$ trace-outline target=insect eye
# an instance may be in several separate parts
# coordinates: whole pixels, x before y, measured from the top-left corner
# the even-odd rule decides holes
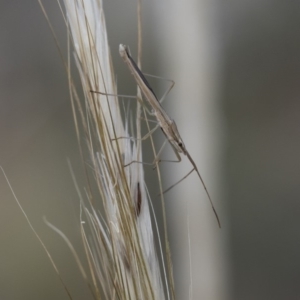
[[[180,142],[178,143],[179,147],[182,147],[183,146],[182,142]]]

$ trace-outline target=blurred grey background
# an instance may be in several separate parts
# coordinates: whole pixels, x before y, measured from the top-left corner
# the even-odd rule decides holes
[[[211,66],[213,70],[206,73],[210,80],[205,86],[210,90],[211,106],[202,106],[197,93],[192,98],[181,96],[185,108],[178,108],[170,99],[166,102],[178,124],[187,145],[193,145],[193,140],[215,139],[207,168],[212,165],[214,170],[205,172],[209,188],[214,191],[216,182],[218,192],[213,192],[222,221],[223,228],[218,232],[207,203],[204,212],[210,220],[213,239],[217,249],[217,266],[213,271],[203,263],[202,268],[204,275],[194,278],[195,291],[192,299],[276,299],[300,299],[300,255],[300,204],[299,119],[300,101],[300,10],[296,1],[182,1],[147,1],[143,6],[144,46],[143,59],[145,71],[176,80],[175,90],[170,95],[180,94],[181,79],[173,69],[182,64],[198,70]],[[77,178],[84,186],[84,181],[72,117],[66,75],[53,39],[37,1],[2,1],[0,3],[0,138],[0,161],[25,211],[50,251],[75,299],[89,299],[90,296],[66,244],[43,223],[43,216],[65,232],[81,255],[83,251],[77,226],[78,218],[78,199],[67,164],[67,157],[71,160]],[[28,226],[9,189],[4,177],[0,175],[0,299],[68,299],[45,253]],[[118,43],[136,46],[136,1],[104,1],[110,42],[118,81],[126,85],[119,90],[125,93],[134,92],[134,86],[118,55]],[[180,282],[181,266],[178,258],[178,232],[171,225],[170,232],[174,255],[174,270],[178,291],[178,299],[188,299],[187,284],[183,288]],[[66,50],[66,32],[57,3],[47,3],[46,7],[64,50]],[[213,131],[202,135],[202,126],[185,129],[184,124],[191,127],[189,111],[207,117]],[[207,284],[204,274],[218,274],[214,291],[214,283]],[[196,287],[204,285],[211,287],[207,294],[197,291]],[[184,58],[172,57],[173,51],[189,53]],[[170,224],[183,224],[170,213]],[[196,261],[198,253],[196,249],[191,258]],[[207,160],[192,153],[201,162]],[[195,78],[191,75],[185,78],[190,82]],[[200,186],[196,179],[191,179],[194,185]],[[196,58],[204,48],[207,52]],[[199,101],[199,107],[194,106],[193,101]],[[206,231],[206,227],[201,226],[198,231]],[[190,43],[183,42],[191,35]],[[185,25],[194,31],[185,31]]]

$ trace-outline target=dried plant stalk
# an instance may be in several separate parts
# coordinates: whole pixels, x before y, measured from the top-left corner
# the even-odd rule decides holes
[[[165,297],[160,268],[154,244],[153,233],[149,208],[148,195],[144,180],[143,164],[129,162],[142,160],[141,145],[138,139],[134,142],[130,137],[134,134],[128,130],[128,120],[124,122],[121,116],[118,97],[109,95],[117,95],[117,90],[107,37],[105,21],[101,0],[64,0],[65,12],[65,18],[74,48],[74,55],[77,67],[79,71],[84,97],[84,106],[81,105],[68,67],[72,103],[76,104],[88,143],[88,147],[93,175],[104,209],[104,215],[100,215],[96,208],[98,199],[89,188],[87,192],[88,205],[82,201],[82,215],[81,230],[89,266],[92,283],[91,289],[97,299],[159,299],[170,298],[167,285]],[[78,135],[80,139],[79,127],[77,114],[74,110],[74,116]],[[100,91],[108,95],[97,94],[90,91]],[[139,136],[139,121],[137,121],[137,131]],[[87,238],[90,233],[93,239]]]

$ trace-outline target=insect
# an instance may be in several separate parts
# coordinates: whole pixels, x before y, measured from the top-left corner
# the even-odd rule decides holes
[[[184,179],[195,170],[202,184],[210,202],[214,213],[218,222],[219,227],[221,227],[219,218],[209,193],[200,173],[194,161],[187,150],[177,128],[175,121],[170,118],[163,108],[146,78],[133,59],[130,54],[127,46],[120,44],[119,49],[120,55],[128,67],[146,100],[152,108],[152,113],[156,118],[160,127],[173,149],[177,157],[179,163],[181,160],[180,153],[184,154],[188,159],[194,168],[178,182],[176,184],[180,182]],[[173,184],[168,190],[174,186]]]

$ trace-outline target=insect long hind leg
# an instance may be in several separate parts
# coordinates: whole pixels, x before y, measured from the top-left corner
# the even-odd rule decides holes
[[[181,158],[180,156],[174,147],[170,142],[170,144],[176,156],[177,160],[163,160],[159,158],[163,150],[169,141],[170,140],[166,139],[158,152],[155,159],[154,160],[153,164],[157,165],[158,163],[163,162],[168,162],[177,163],[181,162]]]
[[[188,152],[186,152],[186,155],[189,160],[193,166],[195,168],[192,170],[195,170],[201,182],[204,189],[209,200],[214,213],[218,223],[220,229],[221,227],[221,225],[220,220],[215,208],[212,200],[207,188],[201,175],[194,161]]]
[[[100,92],[101,91],[90,90],[91,93],[98,94],[106,96],[120,97],[123,98],[131,99],[135,99],[144,107],[148,114],[152,116],[154,115],[152,111],[151,112],[145,104],[140,97],[136,96],[125,95],[119,94],[112,94]]]
[[[180,156],[175,149],[172,144],[169,145],[171,145],[173,149],[175,154],[176,154],[177,160],[162,160],[159,158],[163,150],[169,141],[166,139],[158,152],[153,162],[154,163],[145,163],[138,161],[133,161],[128,164],[124,165],[127,166],[128,166],[132,164],[133,163],[141,163],[154,166],[153,170],[154,169],[155,169],[160,162],[173,162],[177,163],[181,161],[181,157]],[[143,139],[148,138],[153,132],[151,131],[155,131],[159,125],[159,124],[155,127],[143,137]]]
[[[150,163],[143,162],[141,161],[134,160],[132,161],[127,164],[126,164],[123,166],[124,168],[130,166],[132,164],[136,163],[146,165],[151,166],[154,164]]]
[[[114,141],[121,139],[128,139],[136,141],[139,140],[139,141],[143,141],[147,139],[159,128],[159,124],[158,124],[153,128],[145,135],[141,138],[127,137],[129,136],[118,137],[111,140]]]
[[[170,187],[163,191],[163,194],[167,193],[169,191],[174,187],[180,183],[185,179],[194,171],[196,170],[194,168],[190,171],[183,177],[178,181],[170,186]]]
[[[165,100],[166,96],[167,96],[174,86],[175,85],[175,81],[170,79],[167,79],[162,77],[149,74],[145,73],[143,74],[146,75],[146,76],[160,79],[167,81],[169,81],[171,84],[170,85],[159,101],[161,103]]]
[[[148,138],[159,128],[159,124],[156,125],[156,126],[149,131],[146,135],[139,139],[131,137],[120,137],[113,140],[117,140],[122,138],[134,140],[142,140],[142,141],[147,139]],[[153,163],[147,163],[139,161],[134,160],[129,163],[123,166],[126,167],[134,163],[139,163],[147,165],[153,165]]]

